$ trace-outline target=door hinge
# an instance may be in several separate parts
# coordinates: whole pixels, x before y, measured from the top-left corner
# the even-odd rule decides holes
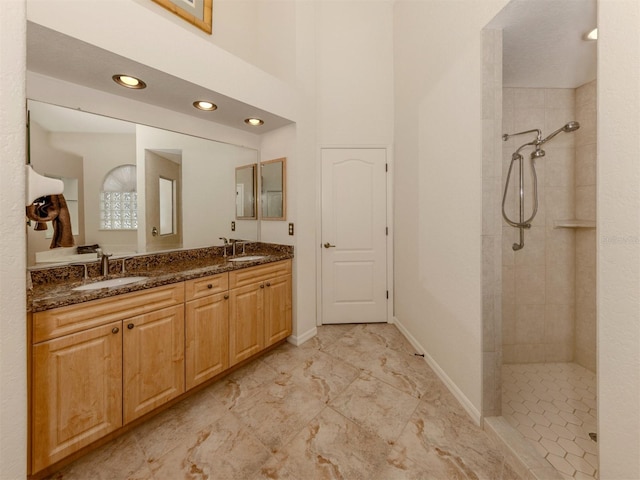
[[[387,289],[386,293],[386,297],[388,300],[389,296],[389,292]]]
[[[388,163],[385,163],[385,172],[388,172]]]
[[[387,237],[388,235],[389,231],[388,227],[385,227],[385,233]]]

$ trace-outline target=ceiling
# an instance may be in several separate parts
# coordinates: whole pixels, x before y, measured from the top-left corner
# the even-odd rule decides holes
[[[487,27],[503,30],[503,87],[575,88],[596,79],[596,41],[584,41],[585,34],[596,27],[596,14],[597,0],[512,0],[492,21]]]
[[[255,134],[262,134],[293,122],[289,120],[273,114],[158,70],[149,67],[34,23],[28,21],[27,34],[27,70],[44,75],[157,106],[212,122],[225,125]],[[140,78],[147,84],[147,88],[140,90],[133,90],[119,86],[112,79],[112,75],[125,73]],[[197,110],[192,104],[197,100],[206,100],[216,104],[218,109],[211,112]],[[256,117],[265,121],[264,125],[257,127],[248,126],[243,119]]]

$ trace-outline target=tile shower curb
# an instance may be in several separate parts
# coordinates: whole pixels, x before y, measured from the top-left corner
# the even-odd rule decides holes
[[[545,459],[541,457],[529,442],[515,429],[510,425],[504,417],[485,417],[483,420],[483,429],[504,455],[505,459],[524,480],[563,480],[563,476]]]

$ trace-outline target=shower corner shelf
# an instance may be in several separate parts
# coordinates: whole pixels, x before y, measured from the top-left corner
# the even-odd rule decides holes
[[[572,228],[576,229],[580,228],[591,229],[596,229],[596,222],[592,220],[568,219],[562,220],[554,220],[554,228]]]

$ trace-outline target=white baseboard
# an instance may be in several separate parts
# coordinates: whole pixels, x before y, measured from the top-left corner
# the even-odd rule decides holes
[[[312,338],[317,335],[317,327],[313,327],[313,328],[307,331],[300,335],[292,335],[287,338],[288,342],[296,346],[300,346],[301,345]]]
[[[433,369],[435,373],[460,403],[478,426],[481,424],[481,416],[480,412],[439,365],[429,354],[426,350],[401,323],[396,316],[391,322],[396,325],[400,331],[414,347],[418,353],[424,354],[424,358],[428,365]]]

